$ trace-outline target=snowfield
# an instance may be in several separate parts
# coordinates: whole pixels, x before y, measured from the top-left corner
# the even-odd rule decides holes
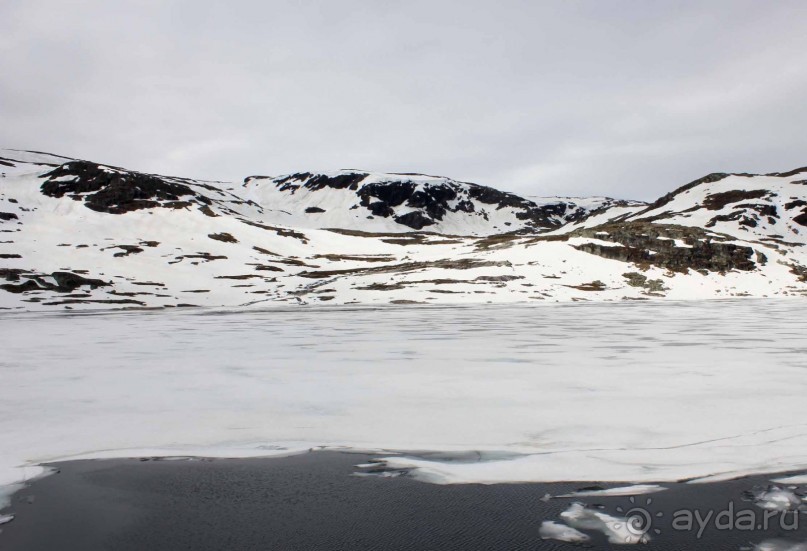
[[[297,453],[319,446],[375,450],[380,460],[370,470],[406,474],[431,483],[546,481],[614,481],[642,484],[679,480],[728,478],[748,473],[807,472],[807,426],[803,420],[806,321],[799,301],[743,299],[730,301],[461,306],[443,307],[312,307],[247,311],[172,311],[101,313],[6,313],[1,315],[0,408],[0,481],[7,486],[41,473],[38,464],[70,458],[149,456],[255,456]]]

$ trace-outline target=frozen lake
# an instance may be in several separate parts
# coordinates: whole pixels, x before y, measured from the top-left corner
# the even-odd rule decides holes
[[[235,312],[202,310],[66,314],[5,314],[0,317],[0,484],[8,485],[37,474],[36,463],[68,458],[156,455],[258,456],[288,453],[316,446],[347,447],[379,451],[390,469],[407,468],[420,480],[439,483],[585,480],[651,482],[752,472],[772,472],[807,468],[807,425],[803,416],[807,382],[807,320],[803,301],[748,300],[733,301],[453,307],[313,308]]]

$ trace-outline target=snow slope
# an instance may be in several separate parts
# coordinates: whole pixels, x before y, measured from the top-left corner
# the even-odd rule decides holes
[[[329,174],[299,174],[277,178],[250,177],[242,183],[209,182],[153,175],[46,154],[3,150],[0,154],[4,177],[0,179],[0,308],[17,310],[200,306],[243,306],[294,303],[350,304],[511,302],[646,299],[696,299],[741,296],[803,296],[807,291],[807,254],[804,247],[807,188],[792,176],[706,178],[650,205],[607,199],[526,199],[489,188],[430,176],[377,174],[350,170]]]
[[[729,234],[745,240],[758,240],[788,245],[792,243],[807,244],[807,167],[789,172],[761,175],[715,173],[682,187],[627,218],[631,220],[644,220],[660,223],[702,227]]]

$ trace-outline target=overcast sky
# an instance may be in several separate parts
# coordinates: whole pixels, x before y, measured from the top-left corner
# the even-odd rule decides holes
[[[807,1],[790,1],[478,1],[339,1],[1,0],[0,5],[0,147],[43,150],[151,172],[214,179],[241,179],[248,175],[347,168],[437,174],[532,195],[607,195],[648,200],[711,171],[769,172],[807,165]]]

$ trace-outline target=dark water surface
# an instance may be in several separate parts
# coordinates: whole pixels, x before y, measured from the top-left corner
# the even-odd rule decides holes
[[[575,549],[571,544],[542,540],[538,532],[543,521],[556,519],[573,502],[569,499],[541,500],[547,494],[558,495],[591,483],[468,485],[435,486],[407,478],[356,477],[354,466],[372,458],[360,453],[316,452],[291,457],[267,459],[123,460],[72,461],[56,465],[60,472],[39,481],[15,495],[11,509],[17,518],[2,527],[0,546],[3,551],[104,550],[463,550],[536,550]],[[733,502],[735,511],[747,509],[762,519],[762,511],[742,497],[753,486],[767,485],[769,477],[752,477],[728,482],[709,484],[668,484],[670,490],[648,496],[580,498],[576,501],[603,505],[603,511],[614,515],[640,505],[654,514],[653,528],[661,532],[640,549],[680,551],[684,549],[727,550],[747,548],[771,538],[785,538],[793,542],[807,541],[807,515],[800,515],[804,528],[783,530],[775,516],[766,531],[715,530],[713,524],[698,538],[697,533],[671,529],[672,512],[683,509],[724,510]],[[596,532],[588,532],[593,538],[585,547],[596,549],[630,549],[635,546],[612,545]]]

